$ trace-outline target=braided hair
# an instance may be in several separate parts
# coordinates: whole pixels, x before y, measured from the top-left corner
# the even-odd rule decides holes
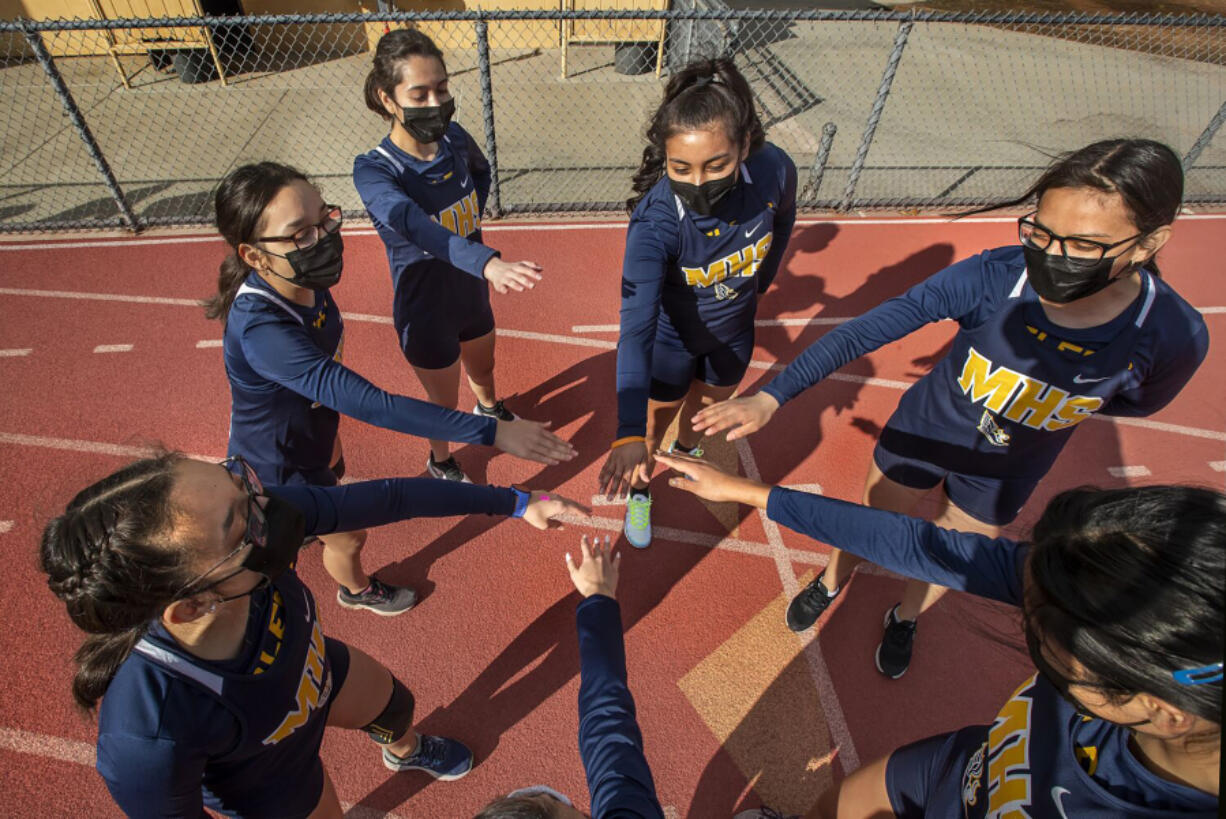
[[[87,635],[74,657],[77,668],[72,687],[75,700],[84,710],[91,710],[104,694],[118,669],[149,626],[192,579],[185,552],[159,540],[172,524],[173,508],[170,500],[177,466],[185,457],[177,453],[166,453],[132,463],[80,492],[68,505],[64,513],[47,523],[40,545],[40,569],[47,574],[49,589],[65,603],[71,621]]]
[[[756,152],[765,141],[764,129],[756,112],[752,93],[748,83],[729,57],[696,61],[672,76],[667,84],[663,100],[651,118],[646,134],[648,144],[644,149],[640,166],[633,178],[632,186],[634,193],[625,204],[630,213],[665,173],[666,141],[679,132],[704,128],[714,122],[722,123],[731,142],[738,147],[748,142],[748,155]]]

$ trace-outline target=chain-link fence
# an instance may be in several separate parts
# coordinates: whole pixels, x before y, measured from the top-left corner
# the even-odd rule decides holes
[[[804,209],[945,208],[992,203],[1018,194],[1055,153],[1113,135],[1163,139],[1185,157],[1188,202],[1226,203],[1226,138],[1217,134],[1226,114],[1226,17],[731,10],[710,0],[674,0],[671,9],[282,15],[247,17],[0,22],[0,94],[7,113],[0,125],[0,230],[205,223],[211,219],[211,193],[224,174],[244,162],[273,159],[299,166],[353,216],[364,213],[351,181],[352,158],[377,144],[387,124],[363,105],[363,84],[378,37],[393,27],[415,26],[430,35],[445,53],[460,122],[484,147],[495,167],[490,209],[495,213],[619,211],[642,152],[644,127],[670,72],[699,56],[730,55],[750,80],[769,139],[788,151],[800,168]],[[668,6],[668,0],[637,0],[636,6]]]

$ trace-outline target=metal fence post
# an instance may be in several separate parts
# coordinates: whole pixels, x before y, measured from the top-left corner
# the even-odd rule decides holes
[[[1224,101],[1196,141],[1183,158],[1182,165],[1185,173],[1192,167],[1203,150],[1214,137],[1226,119],[1226,101]]]
[[[488,22],[479,19],[476,23],[480,84],[482,96],[483,120],[487,156],[491,172],[491,184],[486,208],[495,218],[502,214],[502,210],[495,127],[488,31]]]
[[[892,83],[913,25],[913,20],[905,20],[900,25],[874,103],[867,121],[863,137],[849,175],[843,198],[838,209],[845,211],[850,208],[858,181],[863,168],[879,121],[889,94]]]
[[[815,199],[822,182],[832,145],[833,139],[838,130],[834,122],[827,122],[823,127],[822,134],[815,160],[808,180],[798,199],[806,202],[810,198]]]
[[[125,195],[57,67],[45,45],[39,32],[31,29],[26,20],[21,20],[23,33],[62,104],[67,114],[101,175],[124,220],[133,232],[139,232],[142,228]]]

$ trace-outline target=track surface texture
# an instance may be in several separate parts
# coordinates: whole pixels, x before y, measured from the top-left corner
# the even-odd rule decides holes
[[[914,664],[901,681],[886,681],[872,665],[883,612],[898,599],[901,582],[880,571],[859,573],[816,632],[798,638],[783,625],[786,602],[825,563],[828,547],[774,526],[747,507],[708,505],[658,484],[654,513],[656,540],[649,550],[624,549],[620,595],[631,685],[660,798],[670,817],[721,817],[764,803],[801,814],[830,783],[907,741],[990,718],[1029,670],[1012,613],[961,594],[951,594],[920,620]],[[107,816],[118,814],[93,766],[94,723],[74,710],[69,691],[71,656],[80,639],[36,568],[36,544],[43,525],[81,488],[158,443],[199,456],[224,456],[230,399],[218,344],[222,328],[192,303],[211,292],[225,247],[210,236],[177,234],[159,238],[14,240],[0,246],[0,535],[8,569],[0,605],[0,642],[10,681],[0,689],[0,816]],[[562,559],[584,532],[620,532],[622,506],[600,505],[592,521],[542,533],[515,521],[488,518],[417,520],[372,532],[364,563],[390,582],[414,584],[425,598],[410,614],[389,619],[340,609],[317,554],[306,553],[299,570],[316,595],[326,631],[376,656],[412,687],[422,730],[463,738],[474,750],[478,765],[457,784],[385,771],[371,742],[356,732],[328,731],[323,758],[352,817],[464,817],[513,787],[545,782],[588,803],[576,742],[578,670],[573,594]],[[572,463],[546,469],[474,446],[457,453],[474,480],[552,489],[588,503],[615,427],[615,348],[624,224],[490,224],[485,240],[509,259],[536,259],[546,278],[532,293],[493,297],[498,323],[498,389],[520,415],[550,422],[581,451]],[[1014,241],[1013,220],[851,219],[799,223],[776,283],[759,307],[759,319],[809,320],[763,327],[743,390],[752,390],[840,319],[854,317],[959,258]],[[1151,420],[1085,422],[1010,533],[1020,537],[1052,494],[1071,485],[1166,481],[1223,484],[1226,345],[1219,263],[1223,218],[1201,215],[1182,218],[1161,260],[1166,276],[1186,299],[1205,311],[1214,342],[1205,365],[1175,402]],[[905,387],[929,368],[954,331],[945,321],[853,363],[779,412],[772,424],[740,446],[708,439],[708,458],[762,479],[858,501],[874,441]],[[347,317],[346,362],[385,389],[422,396],[390,327],[391,289],[383,247],[370,230],[347,231],[345,277],[334,293]],[[345,419],[340,426],[350,476],[421,475],[427,443]]]

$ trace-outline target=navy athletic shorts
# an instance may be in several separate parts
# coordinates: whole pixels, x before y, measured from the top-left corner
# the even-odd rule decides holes
[[[429,259],[409,266],[400,274],[394,299],[393,322],[404,356],[411,365],[424,369],[443,369],[456,362],[460,354],[460,344],[486,335],[494,330],[495,324],[490,299],[488,283],[439,260]]]
[[[888,758],[886,770],[886,789],[894,814],[901,819],[920,819],[926,816],[962,816],[962,811],[951,810],[952,806],[962,805],[964,792],[971,799],[982,798],[983,792],[980,785],[984,778],[986,762],[981,752],[986,742],[989,726],[978,725],[917,741],[896,750]],[[978,770],[973,759],[978,752]]]
[[[930,489],[944,482],[944,490],[952,503],[975,519],[992,525],[1005,526],[1014,520],[1038,484],[1039,479],[1030,477],[1000,478],[971,475],[952,471],[924,460],[899,454],[889,449],[879,441],[873,452],[874,462],[886,477],[904,486],[917,489]]]
[[[688,392],[693,381],[697,380],[709,385],[723,387],[739,385],[746,371],[754,350],[754,332],[751,328],[730,342],[700,354],[692,353],[678,340],[664,334],[657,334],[653,348],[652,377],[649,395],[652,400],[663,402],[680,401]]]

